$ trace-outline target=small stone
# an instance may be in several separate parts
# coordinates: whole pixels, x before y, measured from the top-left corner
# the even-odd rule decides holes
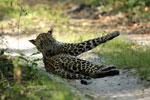
[[[92,83],[92,81],[88,80],[81,80],[81,82],[80,80],[81,84],[87,85]]]
[[[116,85],[120,85],[122,84],[118,84]]]

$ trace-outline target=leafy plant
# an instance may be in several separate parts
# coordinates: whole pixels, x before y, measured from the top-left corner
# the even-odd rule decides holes
[[[4,55],[0,55],[0,97],[1,100],[24,100],[42,100],[40,99],[49,100],[81,100],[80,97],[74,97],[76,96],[72,94],[68,87],[60,82],[59,78],[54,78],[56,79],[51,78],[44,72],[37,68],[37,62],[43,60],[41,59],[37,59],[31,60],[23,54],[13,59],[3,54]],[[38,51],[37,53],[33,53],[32,56],[33,56],[39,53]],[[12,70],[8,70],[8,69],[11,65]],[[19,72],[21,74],[18,74],[18,70]],[[11,74],[11,78],[10,76]]]

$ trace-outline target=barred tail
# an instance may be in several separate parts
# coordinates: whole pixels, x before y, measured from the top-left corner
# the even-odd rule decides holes
[[[108,34],[105,36],[97,38],[97,41],[99,41],[98,45],[99,44],[104,43],[109,40],[111,40],[116,37],[120,35],[120,32],[119,31],[115,31],[110,34]]]
[[[119,31],[115,31],[110,34],[104,35],[106,36],[96,38],[89,40],[79,43],[74,43],[62,44],[63,49],[62,49],[61,53],[62,52],[66,54],[69,54],[75,56],[76,56],[82,53],[90,50],[101,44],[106,42],[120,35],[120,32]]]

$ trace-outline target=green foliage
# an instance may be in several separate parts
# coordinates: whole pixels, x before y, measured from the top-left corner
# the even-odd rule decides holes
[[[106,43],[106,44],[101,45],[100,48],[98,48],[95,50],[102,54],[104,54],[104,56],[109,60],[105,63],[113,64],[112,63],[121,68],[133,68],[137,70],[137,74],[138,74],[142,77],[144,77],[144,79],[150,80],[150,65],[149,67],[150,63],[149,61],[150,57],[150,49],[149,47],[145,47],[137,45],[137,43],[130,42],[124,39],[125,38],[120,38],[120,39],[118,38]]]
[[[92,5],[94,7],[98,7],[99,5],[101,9],[104,10],[109,10],[110,8],[119,12],[124,12],[126,13],[128,17],[140,17],[142,18],[149,17],[148,15],[150,11],[150,6],[149,8],[150,2],[150,0],[115,0],[78,0],[75,2],[81,3],[85,2],[84,3]],[[60,23],[64,23],[66,19],[64,17],[64,20],[59,20],[63,17],[60,13],[62,9],[61,6],[62,8],[65,4],[65,1],[61,1],[61,4],[57,3],[58,6],[56,7],[60,6],[60,9],[52,9],[54,8],[50,6],[45,4],[37,4],[32,7],[32,8],[30,7],[26,4],[24,4],[22,8],[23,8],[23,15],[27,15],[28,16],[24,18],[24,22],[21,24],[26,25],[32,24],[30,25],[35,25],[39,22],[35,22],[31,20],[33,18],[34,20],[37,16],[42,17],[40,16],[45,16],[46,20],[55,20],[55,21]],[[18,16],[20,12],[20,7],[21,1],[13,0],[0,0],[0,7],[1,5],[0,12],[0,16],[3,20],[4,17],[5,19],[10,18],[18,18]],[[42,18],[41,20],[43,20]]]
[[[80,3],[84,3],[83,2],[87,4],[89,4],[95,7],[99,6],[101,10],[107,11],[111,9],[112,10],[119,12],[123,12],[128,16],[126,17],[132,18],[136,18],[140,19],[138,18],[145,20],[143,19],[147,19],[150,18],[148,15],[149,15],[150,11],[150,0],[77,0],[79,4]]]
[[[13,73],[12,75],[13,71],[13,67],[12,60],[9,59],[9,56],[8,56],[1,54],[0,55],[0,74],[1,74],[0,78],[3,78],[3,76],[7,76],[5,77],[9,79],[13,77]],[[8,67],[5,67],[6,66]]]
[[[99,6],[101,2],[101,0],[86,0],[86,1],[87,4],[91,4],[93,6]]]
[[[150,4],[149,5],[150,1],[150,0],[123,0],[125,1],[121,0],[85,0],[87,1],[82,0],[78,0],[78,2],[84,2],[88,4],[90,4],[94,6],[95,5],[99,5],[100,4],[105,6],[110,5],[112,5],[112,7],[117,7],[115,8],[120,7],[118,8],[123,7],[124,7],[128,9],[131,7],[135,7],[138,6],[142,7],[145,6],[149,6]]]
[[[78,97],[74,97],[76,96],[72,94],[67,86],[61,82],[60,82],[59,78],[55,78],[53,79],[48,76],[45,72],[40,70],[37,67],[36,69],[37,63],[37,62],[43,60],[41,59],[37,59],[31,60],[27,58],[24,54],[22,54],[18,57],[16,57],[13,59],[3,54],[1,55],[0,56],[0,99],[3,100],[42,100],[40,99],[47,100],[82,100]],[[21,69],[21,81],[22,82],[18,83],[14,76],[19,74],[15,73],[15,72],[20,71]],[[39,53],[35,53],[31,55],[34,55]],[[11,66],[11,71],[10,69]]]
[[[37,4],[33,6],[32,7],[27,4],[23,4],[21,8],[21,2],[16,1],[18,0],[13,0],[12,4],[11,2],[5,2],[5,0],[0,0],[1,4],[0,2],[1,9],[0,7],[0,18],[1,18],[0,20],[7,19],[15,18],[16,21],[19,17],[21,9],[22,7],[22,13],[21,18],[20,25],[22,28],[22,30],[24,30],[28,29],[28,32],[25,33],[35,33],[35,29],[33,29],[33,26],[35,26],[39,25],[39,27],[45,27],[45,24],[42,23],[46,22],[44,23],[49,23],[49,27],[54,26],[52,25],[57,25],[59,27],[63,27],[60,25],[64,24],[68,24],[66,23],[68,18],[64,17],[61,14],[61,12],[58,8],[57,10],[52,8],[52,7],[47,4]],[[39,29],[43,29],[45,28],[41,28]],[[44,31],[46,30],[42,30],[40,31]]]
[[[1,18],[6,17],[6,18],[13,17],[17,17],[17,16],[19,13],[19,6],[13,5],[13,1],[11,0],[0,0],[0,7],[1,5],[0,10],[0,14]]]

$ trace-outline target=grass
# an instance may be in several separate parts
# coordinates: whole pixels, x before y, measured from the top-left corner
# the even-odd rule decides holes
[[[144,79],[149,80],[150,80],[150,61],[149,63],[150,55],[150,47],[146,47],[137,45],[137,43],[130,42],[123,38],[119,38],[115,39],[100,46],[99,48],[95,49],[97,52],[102,54],[107,58],[108,58],[107,62],[105,63],[114,64],[120,68],[123,68],[136,69],[137,74],[144,78]]]
[[[12,17],[16,17],[16,15],[20,14],[18,13],[19,9],[17,6],[13,6],[12,8],[11,3],[9,0],[0,0],[0,7],[1,5],[0,12],[1,10],[0,14],[2,18],[5,17],[9,18]]]
[[[30,60],[23,57],[25,56],[21,56],[18,58],[16,58],[13,60],[9,57],[5,55],[1,54],[3,55],[0,55],[0,99],[3,100],[26,100],[67,100],[81,100],[81,98],[80,97],[76,97],[65,84],[60,81],[59,78],[52,79],[46,74],[38,69],[35,69],[33,63],[35,64],[35,62],[33,61],[28,61]],[[20,80],[18,75],[17,73],[20,71],[21,71]]]
[[[117,0],[76,0],[77,3],[83,3],[91,5],[93,7],[100,7],[98,8],[102,11],[106,11],[107,12],[111,10],[117,12],[122,12],[129,18],[138,20],[146,22],[150,20],[149,19],[150,17],[148,16],[150,11],[149,8],[150,10],[149,4],[150,0],[125,0],[127,1],[119,0],[115,1]]]
[[[66,25],[68,20],[68,17],[63,17],[61,14],[61,12],[58,8],[57,10],[52,8],[51,6],[44,4],[38,4],[34,6],[30,7],[29,5],[25,4],[23,5],[23,9],[20,24],[22,31],[22,33],[31,34],[38,32],[44,31],[48,29],[50,28],[48,27],[57,27],[57,30],[60,31],[61,31],[62,25]],[[0,9],[1,13],[0,11],[1,20],[0,25],[5,26],[3,27],[8,28],[13,27],[14,31],[17,28],[18,22],[20,11],[20,6],[17,4],[20,3],[15,0],[14,0],[13,5],[10,4],[12,3],[8,0],[0,0],[1,3],[0,4],[1,8]],[[65,31],[69,30],[67,26],[67,30]],[[27,30],[29,31],[26,31]]]

